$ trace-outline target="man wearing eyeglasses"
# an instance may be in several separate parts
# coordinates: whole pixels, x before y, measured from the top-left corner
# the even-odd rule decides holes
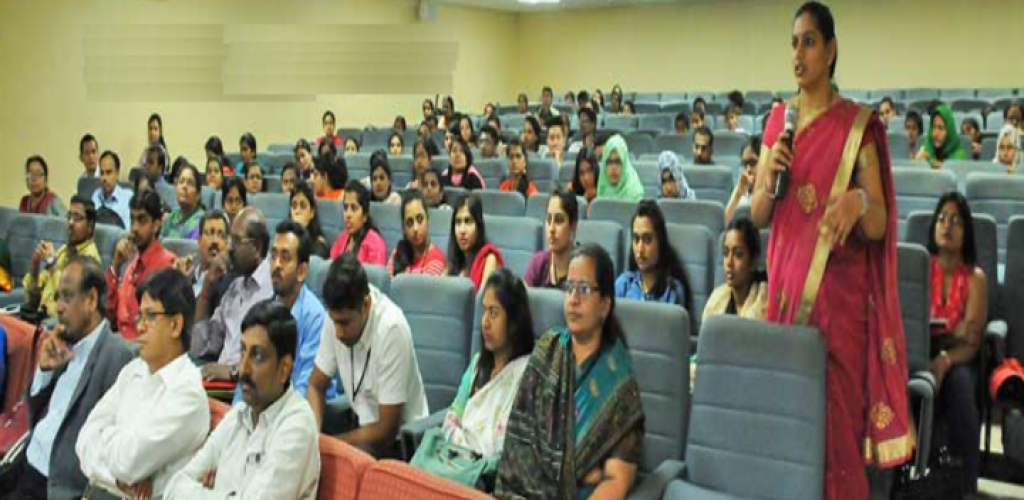
[[[36,350],[37,365],[30,389],[29,410],[31,433],[25,452],[14,460],[13,465],[0,478],[0,498],[68,500],[80,498],[88,485],[74,447],[85,421],[100,399],[114,383],[121,369],[131,361],[133,354],[126,344],[111,333],[104,315],[106,285],[100,265],[96,260],[79,254],[69,259],[60,279],[56,302],[59,325],[44,338]]]
[[[140,307],[136,323],[140,357],[132,361],[121,371],[112,387],[104,394],[86,420],[75,445],[82,472],[90,480],[90,490],[99,492],[86,498],[106,497],[105,492],[137,499],[160,499],[167,482],[203,444],[209,430],[210,412],[199,370],[188,357],[189,335],[194,314],[195,299],[186,277],[175,269],[164,269],[147,277],[137,291]]]
[[[238,381],[239,363],[241,359],[241,325],[246,313],[254,304],[273,297],[274,292],[271,279],[270,264],[266,257],[270,246],[270,237],[263,214],[255,208],[247,207],[240,212],[233,221],[228,246],[228,256],[219,255],[212,261],[206,275],[204,287],[197,301],[196,320],[190,353],[194,358],[216,362],[204,365],[202,369],[204,379],[212,381]],[[221,298],[215,309],[211,307],[213,284],[228,271],[229,260],[232,271],[238,274]]]
[[[124,339],[133,340],[138,336],[135,322],[139,309],[136,291],[143,281],[155,272],[172,266],[175,260],[175,255],[163,247],[157,238],[162,224],[162,209],[160,197],[153,191],[144,191],[132,197],[129,203],[130,213],[130,238],[122,239],[116,246],[111,266],[106,273],[108,290],[107,305],[107,314],[110,321]]]
[[[44,309],[51,318],[57,318],[57,310],[55,296],[63,271],[70,258],[76,255],[82,255],[100,262],[100,255],[93,239],[96,217],[96,211],[92,202],[75,194],[72,199],[67,216],[67,243],[56,250],[52,242],[43,241],[38,244],[31,258],[30,269],[23,279],[23,286],[26,293],[26,304],[34,309]]]
[[[224,254],[227,249],[228,229],[229,223],[226,214],[220,210],[213,210],[204,214],[200,222],[199,228],[198,257],[192,255],[180,256],[175,263],[175,267],[179,270],[190,280],[196,298],[198,298],[204,288],[206,276],[212,262],[220,255]],[[226,291],[227,284],[223,287]]]

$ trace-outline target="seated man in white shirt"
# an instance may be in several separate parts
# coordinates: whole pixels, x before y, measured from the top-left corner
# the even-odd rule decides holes
[[[161,499],[167,482],[201,446],[209,431],[210,411],[199,370],[188,357],[189,336],[195,305],[195,298],[185,276],[175,269],[164,269],[148,277],[137,292],[140,304],[137,322],[140,356],[122,369],[115,383],[94,407],[80,433],[75,448],[84,474],[90,481],[90,488],[136,498]]]
[[[288,308],[274,299],[257,303],[249,310],[242,323],[240,378],[244,402],[232,408],[212,433],[200,451],[170,482],[165,491],[165,499],[194,500],[235,498],[240,500],[267,499],[289,499],[312,500],[317,496],[320,470],[317,421],[308,403],[290,387],[290,381],[298,334],[296,322]]]
[[[401,310],[387,296],[368,284],[365,270],[352,254],[347,253],[332,261],[323,286],[323,298],[330,320],[325,325],[307,395],[319,425],[323,424],[325,393],[334,375],[340,373],[344,390],[352,406],[352,413],[342,427],[344,432],[338,437],[348,443],[367,450],[380,458],[395,455],[394,444],[402,424],[429,416],[421,375],[414,352],[410,328]]]

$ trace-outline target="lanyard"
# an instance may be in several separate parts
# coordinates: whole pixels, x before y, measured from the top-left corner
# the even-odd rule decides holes
[[[357,384],[355,386],[352,396],[350,400],[354,406],[356,398],[360,390],[366,374],[372,352],[372,348],[369,348],[364,362],[364,366]],[[355,383],[354,366],[354,351],[350,349],[350,359],[352,378],[352,382]]]

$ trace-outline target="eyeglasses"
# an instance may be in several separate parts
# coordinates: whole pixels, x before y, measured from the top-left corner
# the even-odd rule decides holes
[[[575,293],[581,298],[586,298],[600,291],[600,288],[583,281],[579,282],[565,281],[561,288],[566,295],[571,296]]]
[[[25,174],[26,180],[34,181],[46,178],[46,175],[41,173],[30,172]]]
[[[960,215],[956,214],[940,213],[937,218],[937,222],[940,224],[948,223],[952,225],[958,227],[963,225],[963,221]]]
[[[756,166],[758,162],[758,158],[750,158],[743,160],[743,162],[742,163],[744,167],[751,167]]]
[[[175,313],[164,311],[140,311],[135,320],[135,324],[137,327],[144,323],[148,325],[153,324],[157,317],[164,316],[169,316]]]
[[[71,223],[78,223],[82,222],[86,220],[86,215],[72,212],[67,213],[67,221]]]

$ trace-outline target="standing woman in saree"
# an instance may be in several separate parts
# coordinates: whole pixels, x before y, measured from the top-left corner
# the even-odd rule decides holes
[[[566,326],[554,328],[539,340],[527,364],[508,423],[495,494],[499,499],[551,499],[572,500],[592,498],[624,499],[635,481],[644,433],[644,416],[638,386],[622,331],[615,317],[614,267],[608,254],[599,246],[587,243],[574,251],[563,288]]]
[[[774,109],[766,127],[752,204],[752,218],[759,227],[771,226],[772,240],[768,252],[769,274],[768,321],[784,324],[805,324],[819,328],[827,347],[827,413],[825,498],[866,499],[869,493],[866,467],[893,468],[911,458],[915,440],[908,423],[907,376],[905,341],[897,292],[896,209],[884,124],[868,109],[840,97],[832,82],[838,55],[834,21],[828,6],[808,1],[795,14],[792,37],[793,67],[800,94]],[[798,115],[795,132],[784,132],[784,114],[792,106]],[[788,171],[789,187],[781,197],[774,194],[780,172]],[[785,144],[791,133],[793,149]]]

